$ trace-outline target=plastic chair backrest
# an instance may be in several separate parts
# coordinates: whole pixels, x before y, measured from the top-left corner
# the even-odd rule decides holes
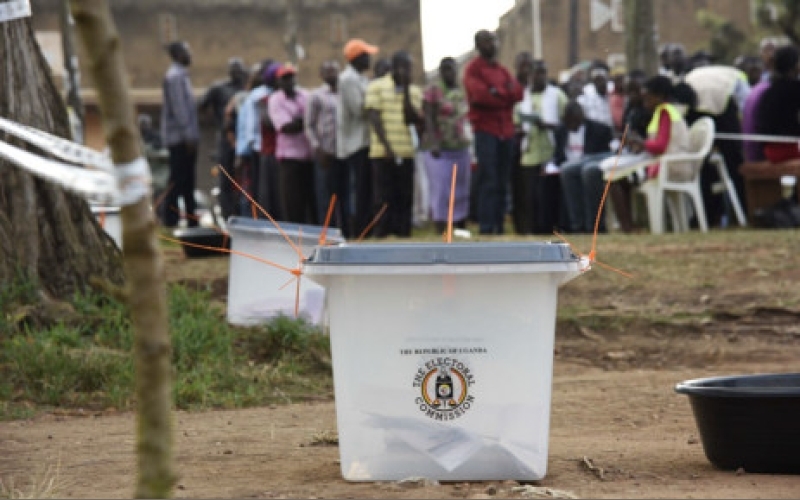
[[[704,158],[711,150],[714,138],[715,128],[713,120],[708,117],[702,117],[695,122],[691,127],[689,131],[690,149],[691,152],[700,155]]]
[[[696,120],[689,130],[689,150],[687,154],[693,159],[689,160],[676,162],[676,164],[683,164],[689,166],[691,173],[684,173],[680,179],[674,179],[678,182],[685,182],[697,179],[706,156],[710,153],[713,145],[715,128],[713,120],[708,117],[703,117]]]

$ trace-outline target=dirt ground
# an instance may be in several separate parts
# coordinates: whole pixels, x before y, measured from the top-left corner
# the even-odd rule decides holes
[[[708,234],[601,237],[599,259],[635,274],[632,280],[598,267],[560,289],[553,384],[548,475],[542,481],[523,485],[513,482],[434,483],[422,481],[350,483],[341,478],[337,445],[328,443],[336,430],[334,399],[245,410],[176,414],[176,453],[180,477],[174,496],[190,498],[519,498],[548,497],[611,498],[798,498],[800,477],[717,470],[706,460],[687,398],[674,392],[676,382],[697,377],[747,373],[796,371],[800,357],[800,271],[794,267],[800,240],[795,232],[726,231]],[[58,475],[56,497],[117,498],[132,496],[135,470],[133,414],[53,412],[31,420],[0,423],[0,479],[24,487],[26,481]],[[224,300],[227,258],[184,260],[176,251],[169,251],[168,279],[208,283],[218,300]],[[587,248],[590,240],[578,238],[579,247]]]

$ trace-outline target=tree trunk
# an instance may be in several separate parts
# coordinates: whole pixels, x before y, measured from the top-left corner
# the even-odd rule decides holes
[[[629,70],[639,69],[650,75],[656,75],[658,71],[659,61],[656,44],[655,21],[654,5],[653,0],[625,0],[625,41],[627,65]]]
[[[123,282],[120,252],[95,220],[86,202],[54,185],[35,178],[9,162],[0,159],[0,283],[8,283],[21,275],[39,289],[43,304],[49,304],[51,299],[69,299],[75,292],[89,289],[92,277],[119,285]],[[0,116],[65,138],[69,137],[69,122],[64,104],[53,82],[49,68],[36,42],[29,17],[0,22]]]
[[[569,21],[569,35],[568,58],[570,68],[579,62],[579,15],[580,11],[578,3],[578,0],[570,0],[570,5],[569,10],[570,14]]]
[[[298,40],[298,32],[302,6],[300,3],[303,0],[286,0],[285,31],[283,39],[285,49],[288,59],[292,64],[297,65],[302,57],[301,56]]]
[[[159,248],[154,214],[150,207],[150,196],[144,196],[134,204],[122,208],[124,258],[125,270],[129,284],[128,301],[135,337],[137,424],[137,477],[136,496],[140,498],[164,498],[170,496],[175,479],[173,468],[172,441],[171,345],[168,330],[167,304],[163,262]],[[88,56],[87,66],[97,89],[106,137],[115,164],[122,166],[142,157],[141,143],[134,115],[119,38],[106,0],[71,0],[72,13]]]

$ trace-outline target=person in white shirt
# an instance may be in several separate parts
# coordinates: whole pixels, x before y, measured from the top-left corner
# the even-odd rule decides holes
[[[609,68],[601,61],[596,61],[591,68],[589,72],[590,82],[584,86],[582,94],[576,98],[583,108],[586,118],[605,124],[613,128],[613,122],[609,98]]]
[[[561,89],[549,83],[546,63],[541,60],[534,60],[531,64],[530,84],[523,94],[523,99],[515,106],[514,119],[519,125],[524,134],[520,146],[520,173],[513,178],[513,193],[521,193],[514,200],[515,228],[518,234],[550,234],[560,223],[560,189],[557,171],[546,171],[546,165],[552,160],[554,152],[554,131],[561,123],[561,118],[568,99]]]
[[[574,233],[593,233],[596,218],[598,213],[604,187],[603,174],[599,167],[600,162],[611,155],[610,145],[613,138],[613,131],[611,127],[603,123],[586,118],[582,106],[572,100],[565,108],[563,125],[555,131],[555,150],[553,163],[560,167],[561,187],[569,220],[568,231]],[[605,232],[602,216],[599,231]]]
[[[722,65],[706,65],[696,67],[685,76],[685,83],[693,89],[697,98],[694,108],[687,116],[688,121],[693,122],[704,116],[710,117],[714,122],[716,133],[725,133],[738,134],[742,133],[741,113],[751,89],[746,74],[735,67]],[[720,182],[716,169],[707,166],[701,170],[701,190],[707,218],[710,226],[725,226],[732,216],[723,193],[714,193],[713,185]],[[714,146],[724,159],[728,174],[732,181],[739,199],[746,199],[744,178],[739,172],[739,168],[744,161],[744,151],[741,141],[716,140]]]

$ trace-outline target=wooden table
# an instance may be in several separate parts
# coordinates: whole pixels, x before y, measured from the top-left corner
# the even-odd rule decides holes
[[[744,179],[746,199],[748,213],[752,216],[755,210],[772,206],[780,200],[783,196],[780,178],[784,176],[791,176],[800,177],[800,158],[780,163],[772,163],[767,161],[743,163],[739,169]],[[800,186],[796,185],[796,190]]]

